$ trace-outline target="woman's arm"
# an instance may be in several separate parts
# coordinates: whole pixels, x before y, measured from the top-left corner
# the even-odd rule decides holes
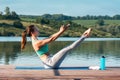
[[[65,25],[67,26],[63,25],[61,26],[59,31],[48,38],[43,40],[38,40],[36,43],[37,47],[38,45],[39,47],[51,42],[56,40],[63,32],[67,30],[70,25],[70,24]]]
[[[69,24],[65,26],[63,25],[61,26],[59,31],[51,36],[50,39],[51,37],[52,41],[55,41],[66,29],[67,31],[67,28],[71,25]]]

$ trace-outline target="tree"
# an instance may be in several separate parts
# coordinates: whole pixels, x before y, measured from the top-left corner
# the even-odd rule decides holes
[[[45,14],[41,16],[44,18],[49,19],[53,18],[51,17],[53,16],[49,14]]]
[[[113,18],[115,20],[119,20],[120,19],[120,15],[114,15]]]
[[[6,7],[5,11],[5,15],[10,15],[10,8],[8,7]]]
[[[12,11],[11,14],[12,19],[16,20],[17,18],[19,20],[20,19],[18,15],[17,15],[15,11]]]
[[[17,28],[23,28],[23,24],[18,20],[13,22],[13,26]]]
[[[36,22],[42,24],[49,24],[49,20],[44,18],[39,17],[39,18],[36,19]]]
[[[101,26],[105,25],[104,24],[104,20],[103,19],[99,19],[96,23]]]
[[[3,13],[4,12],[0,11],[0,15],[3,15]]]
[[[90,15],[86,15],[86,19],[89,20],[90,20]]]
[[[0,19],[3,19],[3,15],[1,14],[3,14],[0,10]]]

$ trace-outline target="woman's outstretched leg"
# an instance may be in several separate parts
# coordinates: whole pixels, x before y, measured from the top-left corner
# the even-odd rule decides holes
[[[53,63],[51,64],[56,68],[58,68],[66,56],[68,52],[69,52],[73,49],[80,45],[80,43],[86,38],[82,36],[81,38],[74,42],[70,45],[64,48],[54,55],[51,59]]]
[[[47,60],[49,61],[45,62],[47,66],[48,65],[52,68],[58,68],[64,59],[68,52],[69,52],[73,49],[79,46],[83,40],[89,36],[90,34],[91,29],[86,30],[83,34],[82,37],[81,37],[76,41],[72,43],[72,44],[67,47],[64,48],[54,55],[52,58],[51,58]]]

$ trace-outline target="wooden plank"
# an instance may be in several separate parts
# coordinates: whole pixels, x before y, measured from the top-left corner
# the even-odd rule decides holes
[[[106,68],[108,69],[103,71],[101,70],[65,70],[59,69],[61,70],[57,69],[59,70],[50,69],[52,70],[17,70],[16,71],[15,66],[11,65],[1,65],[0,68],[0,80],[120,80],[120,67],[112,67]]]

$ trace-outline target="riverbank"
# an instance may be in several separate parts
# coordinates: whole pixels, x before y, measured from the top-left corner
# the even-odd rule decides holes
[[[0,80],[120,80],[120,67],[109,67],[105,70],[104,71],[100,70],[72,70],[74,69],[70,70],[65,70],[59,69],[61,70],[55,70],[51,69],[49,70],[43,69],[39,70],[29,69],[25,70],[27,69],[16,69],[15,70],[16,66],[10,65],[0,65]]]

